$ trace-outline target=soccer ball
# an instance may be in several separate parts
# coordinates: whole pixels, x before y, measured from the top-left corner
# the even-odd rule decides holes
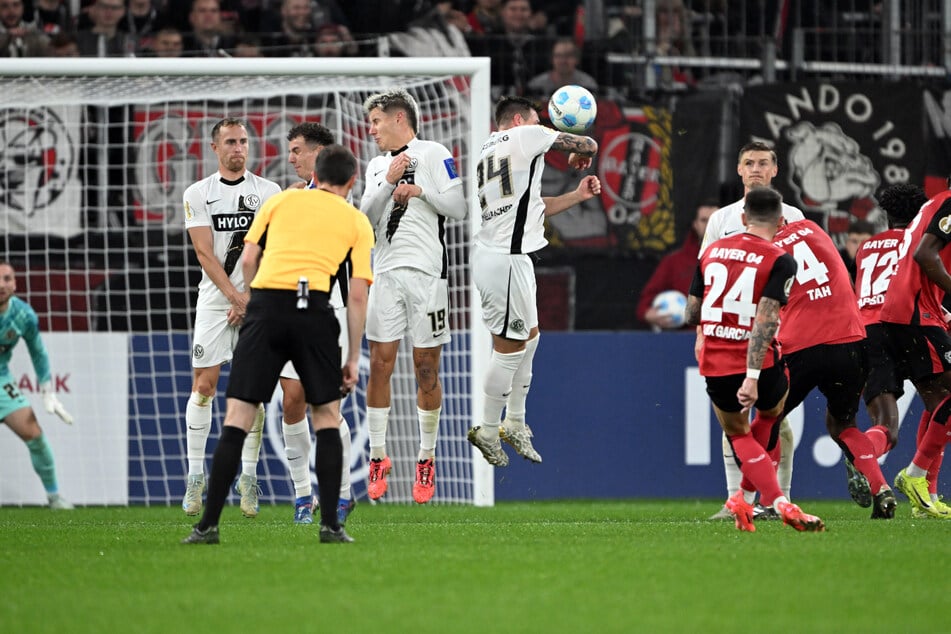
[[[652,307],[658,310],[661,314],[670,316],[672,324],[672,328],[678,328],[684,325],[685,319],[684,313],[687,301],[684,294],[675,290],[670,290],[659,293],[652,302]]]
[[[552,95],[549,102],[548,110],[551,121],[556,128],[562,131],[576,134],[580,134],[587,130],[594,122],[597,114],[597,104],[593,95],[586,89],[578,85],[566,85],[556,90]]]

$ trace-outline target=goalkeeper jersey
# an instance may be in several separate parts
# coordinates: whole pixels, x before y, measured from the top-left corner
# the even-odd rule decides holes
[[[40,384],[51,381],[51,373],[47,351],[40,336],[38,317],[30,305],[16,297],[11,297],[7,310],[0,314],[0,375],[9,374],[9,365],[15,345],[22,338],[27,345],[38,380]]]
[[[244,244],[244,238],[257,212],[268,198],[281,191],[280,185],[246,171],[242,177],[234,181],[226,179],[218,172],[188,187],[183,194],[185,229],[207,225],[212,229],[214,254],[235,287],[240,291],[246,290],[240,260]],[[229,308],[231,304],[203,269],[198,289],[197,308]]]

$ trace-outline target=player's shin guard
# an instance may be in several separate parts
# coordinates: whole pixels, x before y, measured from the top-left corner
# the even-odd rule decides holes
[[[855,427],[849,427],[840,432],[837,442],[857,470],[865,476],[873,495],[877,495],[886,484],[885,479],[879,466],[873,445],[867,436]]]
[[[782,495],[776,477],[776,473],[764,448],[753,438],[751,432],[746,434],[732,435],[729,439],[735,453],[740,462],[740,468],[744,478],[752,484],[754,489],[760,492],[761,500],[764,505],[770,505],[774,500]]]
[[[381,459],[386,457],[386,436],[390,407],[379,408],[367,406],[367,420],[369,435],[370,459]]]
[[[423,410],[417,407],[418,423],[420,438],[418,457],[419,461],[429,460],[434,457],[437,439],[439,419],[441,411],[441,407],[434,410]]]
[[[930,469],[932,463],[938,456],[951,436],[951,425],[949,425],[949,417],[951,417],[951,395],[943,400],[933,413],[926,430],[920,440],[912,463],[926,472]]]
[[[306,497],[310,496],[312,492],[312,486],[310,472],[310,453],[311,449],[310,424],[305,415],[304,420],[291,424],[282,421],[282,429],[285,446],[285,454],[287,459],[292,480],[295,490],[295,498]]]
[[[506,419],[511,423],[525,423],[525,417],[527,396],[530,390],[533,373],[533,359],[539,343],[540,335],[526,341],[524,357],[513,376],[511,391],[506,403]]]
[[[339,430],[335,428],[326,428],[316,431],[316,448],[315,471],[318,482],[318,492],[321,520],[321,525],[335,529],[339,527],[337,516],[337,509],[339,501],[341,470],[343,461],[341,440]]]
[[[351,499],[351,494],[350,469],[351,467],[351,434],[349,426],[346,420],[341,415],[339,434],[342,447],[342,463],[341,470],[340,499]]]
[[[212,403],[215,394],[208,396],[203,395],[198,392],[192,392],[186,405],[185,419],[186,427],[186,452],[188,464],[188,475],[204,475],[204,469],[206,446],[211,427],[212,417]]]
[[[742,473],[734,455],[732,447],[725,432],[722,436],[722,443],[724,467],[727,490],[727,498],[736,493],[740,488],[742,477]]]
[[[500,425],[502,411],[505,406],[513,384],[513,378],[525,355],[525,349],[512,353],[501,353],[493,350],[483,385],[484,393],[484,405],[482,417],[482,431],[486,438],[490,436],[497,438]]]
[[[41,435],[25,443],[29,451],[32,465],[35,471],[40,478],[46,492],[50,494],[58,492],[58,484],[56,474],[54,456],[45,434]]]
[[[256,476],[258,459],[262,442],[262,437],[266,413],[263,404],[259,404],[257,412],[251,428],[245,440],[242,452],[242,473],[247,476]]]
[[[778,484],[783,494],[786,498],[790,498],[791,484],[793,472],[793,468],[795,445],[795,441],[792,429],[787,417],[784,417],[779,424],[779,436],[780,456],[777,474]]]
[[[238,473],[242,447],[247,435],[245,431],[237,427],[224,425],[213,458],[211,472],[209,478],[207,498],[202,516],[198,524],[198,528],[203,531],[218,525],[221,513],[229,492],[231,485]]]

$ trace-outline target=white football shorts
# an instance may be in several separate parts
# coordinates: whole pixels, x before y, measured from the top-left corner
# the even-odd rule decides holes
[[[514,340],[527,340],[531,329],[538,326],[538,315],[536,299],[536,283],[531,255],[498,253],[476,243],[471,254],[472,276],[481,297],[484,324],[492,334]]]
[[[334,311],[340,326],[340,335],[339,340],[341,351],[341,366],[348,353],[349,343],[348,334],[347,311],[346,306],[340,307],[335,305]],[[293,365],[292,361],[288,361],[281,371],[280,377],[289,379],[300,380],[300,377]]]
[[[192,367],[197,368],[214,367],[231,361],[233,352],[238,338],[239,328],[229,325],[227,319],[228,308],[198,308],[196,312],[193,337],[192,356]]]
[[[411,268],[398,268],[375,275],[369,294],[366,327],[367,340],[378,342],[393,342],[408,336],[413,347],[430,348],[450,343],[448,281]]]

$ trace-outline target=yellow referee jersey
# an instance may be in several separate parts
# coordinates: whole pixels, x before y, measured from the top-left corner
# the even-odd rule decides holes
[[[352,266],[352,277],[373,281],[370,254],[375,243],[372,228],[366,216],[338,195],[319,189],[292,189],[269,197],[256,216],[244,240],[258,244],[263,250],[260,266],[250,285],[251,288],[296,290],[300,276],[307,277],[310,290],[329,292],[334,276],[343,262],[349,258]]]

